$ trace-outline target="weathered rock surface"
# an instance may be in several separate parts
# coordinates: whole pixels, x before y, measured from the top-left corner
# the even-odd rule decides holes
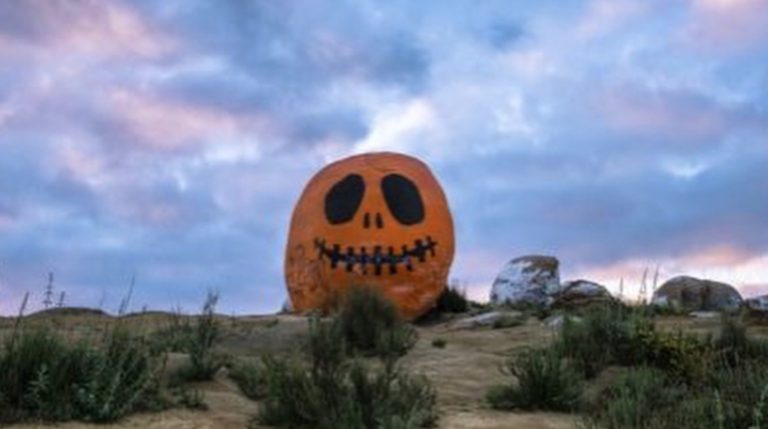
[[[507,319],[520,318],[524,315],[517,311],[493,311],[490,312],[458,320],[451,327],[455,329],[464,329],[495,325],[496,324],[502,322]]]
[[[703,319],[713,319],[720,318],[721,316],[720,312],[714,311],[694,311],[688,314],[690,315],[688,316]]]
[[[747,299],[746,302],[747,307],[751,310],[761,311],[764,312],[768,312],[768,295],[762,295],[764,296],[755,297]]]
[[[580,280],[568,281],[562,284],[561,291],[556,297],[553,306],[556,307],[567,307],[565,308],[578,307],[598,303],[605,303],[614,301],[613,297],[610,293],[607,288],[597,283],[582,279]]]
[[[559,275],[559,262],[556,258],[549,256],[529,255],[516,258],[508,262],[500,272],[493,284],[490,296],[490,302],[495,305],[512,304],[522,304],[549,305],[553,300],[553,296],[557,295],[561,290]]]
[[[733,287],[727,284],[709,280],[700,279],[688,276],[678,276],[667,281],[654,293],[652,303],[656,305],[677,307],[692,311],[717,311],[737,309],[744,301],[738,291]]]

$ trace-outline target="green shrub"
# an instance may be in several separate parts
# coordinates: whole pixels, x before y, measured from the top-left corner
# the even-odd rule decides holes
[[[669,303],[671,304],[665,305],[651,304],[647,306],[647,309],[650,314],[656,316],[661,316],[684,317],[690,315],[690,310],[680,306],[673,303]]]
[[[763,416],[765,412],[766,392],[768,385],[768,362],[757,360],[742,361],[738,367],[725,367],[714,371],[711,389],[718,392],[722,405],[722,410],[726,427],[750,427],[758,420],[755,426],[760,429],[768,428],[768,422]]]
[[[380,333],[377,342],[374,354],[383,358],[404,356],[417,342],[418,336],[414,328],[408,325],[398,325],[393,329],[387,330]]]
[[[218,371],[226,362],[225,358],[214,350],[220,336],[220,327],[215,315],[215,308],[218,301],[218,293],[209,292],[203,306],[202,313],[197,319],[188,341],[189,364],[181,367],[176,375],[177,379],[185,381],[204,381],[211,380]]]
[[[504,372],[515,377],[517,381],[515,384],[496,386],[489,391],[487,399],[494,408],[507,409],[570,411],[576,408],[580,402],[582,380],[578,373],[552,348],[527,350],[509,361],[503,369]]]
[[[486,305],[473,302],[466,297],[466,292],[457,285],[448,285],[441,293],[438,297],[433,307],[427,312],[417,318],[414,323],[423,325],[437,323],[444,320],[444,315],[450,315],[466,313],[473,309],[484,311]]]
[[[277,359],[267,356],[263,359],[264,371],[267,382],[267,394],[262,403],[259,418],[262,423],[276,426],[331,428],[414,428],[432,424],[435,419],[435,392],[426,379],[419,377],[413,377],[402,371],[396,364],[397,356],[389,355],[384,361],[381,370],[373,371],[357,359],[350,361],[344,348],[344,335],[339,322],[320,322],[313,319],[310,323],[310,337],[308,343],[309,361],[307,365],[295,360]]]
[[[722,314],[720,333],[714,343],[715,347],[722,357],[721,363],[730,366],[738,366],[741,361],[756,359],[768,360],[768,342],[749,337],[747,331],[747,327],[740,318],[732,315]]]
[[[233,365],[229,372],[229,377],[235,382],[242,393],[247,397],[253,400],[258,400],[262,399],[266,396],[267,386],[267,381],[264,366],[260,364],[252,362],[246,362]]]
[[[761,393],[759,400],[755,404],[752,409],[753,423],[753,428],[759,429],[768,426],[768,384],[767,382]]]
[[[195,410],[200,410],[204,411],[209,409],[208,405],[205,401],[205,397],[201,391],[197,389],[193,389],[183,385],[179,385],[171,390],[176,400],[176,403],[188,409]]]
[[[680,332],[665,332],[656,330],[651,324],[643,324],[635,327],[632,334],[630,355],[625,364],[653,366],[664,371],[671,377],[679,381],[695,385],[705,382],[713,367],[715,360],[715,353],[710,341],[701,339],[692,335],[687,335]]]
[[[436,348],[445,348],[447,344],[447,342],[445,339],[441,338],[436,338],[432,340],[431,345]]]
[[[348,290],[342,300],[336,319],[341,333],[345,341],[349,345],[348,351],[358,351],[365,355],[386,354],[393,354],[404,355],[416,342],[416,331],[410,326],[405,324],[400,320],[395,305],[375,289],[366,287],[353,287]]]
[[[110,332],[104,343],[94,348],[83,343],[69,344],[50,332],[39,330],[28,332],[21,329],[8,340],[0,352],[0,421],[9,422],[33,418],[49,421],[84,420],[98,422],[114,421],[131,412],[146,409],[157,409],[165,406],[158,392],[157,366],[146,345],[117,327]]]
[[[438,313],[464,313],[468,311],[470,307],[470,303],[466,296],[466,292],[456,286],[448,285],[443,291],[436,302],[434,311]]]
[[[86,367],[88,378],[82,384],[78,384],[76,399],[82,418],[98,422],[107,422],[116,420],[136,408],[137,404],[147,400],[147,394],[157,395],[155,367],[143,342],[132,338],[124,331],[116,328],[103,346],[86,354]]]
[[[645,309],[630,309],[620,306],[604,306],[587,311],[580,320],[566,318],[559,336],[555,340],[553,347],[565,357],[571,360],[576,368],[587,378],[593,378],[609,365],[638,366],[652,366],[663,370],[673,377],[691,383],[703,382],[710,370],[714,359],[714,350],[710,341],[681,333],[671,333],[657,330]]]
[[[688,387],[679,397],[677,401],[669,404],[665,407],[654,410],[654,415],[647,427],[653,429],[672,428],[687,429],[714,428],[723,429],[737,428],[754,429],[768,429],[768,423],[765,419],[766,396],[768,398],[768,381],[765,368],[743,367],[735,371],[730,369],[715,375],[715,381],[710,385],[703,388]]]
[[[167,352],[182,353],[188,353],[191,347],[195,333],[195,329],[188,316],[184,316],[179,313],[173,313],[170,324],[166,327],[152,332],[148,337],[149,344],[153,351],[157,353]]]
[[[631,335],[635,324],[640,323],[640,319],[632,315],[624,308],[617,306],[601,306],[591,308],[579,319],[565,317],[561,331],[553,346],[561,355],[570,359],[578,370],[583,373],[586,378],[593,378],[607,366],[613,363],[623,363],[632,357],[632,352],[629,348],[631,343]]]
[[[71,385],[81,383],[87,379],[86,368],[88,351],[82,343],[70,348],[56,336],[46,330],[39,330],[28,332],[22,330],[6,341],[0,355],[0,421],[13,421],[29,418],[55,421],[75,418],[76,411],[73,404],[76,392]]]
[[[682,391],[678,388],[668,385],[668,381],[664,373],[656,369],[640,367],[620,376],[606,391],[593,411],[591,416],[587,417],[588,426],[599,427],[605,429],[645,429],[653,426],[658,416],[668,407],[672,405],[682,397]]]
[[[726,317],[723,322],[720,335],[715,340],[676,333],[657,331],[649,324],[635,324],[629,342],[631,358],[625,360],[631,365],[649,365],[644,369],[636,369],[620,379],[609,389],[597,408],[591,411],[587,419],[587,427],[602,428],[641,428],[648,429],[677,428],[681,429],[722,428],[768,429],[768,423],[764,417],[768,395],[768,362],[765,358],[763,343],[747,335],[746,329],[738,320]]]

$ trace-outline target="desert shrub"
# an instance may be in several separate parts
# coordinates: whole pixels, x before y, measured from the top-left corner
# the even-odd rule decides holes
[[[715,346],[722,358],[721,363],[730,366],[738,366],[741,361],[756,359],[768,360],[768,342],[750,337],[748,335],[746,326],[741,319],[736,316],[723,314],[721,321],[720,332],[714,343]]]
[[[113,421],[133,411],[163,408],[165,404],[159,394],[157,380],[157,367],[148,347],[141,341],[131,337],[118,327],[113,329],[102,344],[92,347],[84,343],[70,344],[46,330],[25,331],[21,330],[8,339],[0,353],[0,421],[16,421],[31,418],[49,421],[82,420],[101,422]]]
[[[345,350],[344,333],[339,322],[322,322],[311,320],[308,346],[309,362],[305,364],[294,359],[276,359],[266,355],[263,360],[264,372],[267,382],[267,394],[262,403],[259,415],[260,422],[271,425],[295,427],[300,426],[323,428],[415,428],[431,424],[435,419],[435,392],[425,378],[411,376],[401,370],[396,363],[397,356],[389,355],[382,361],[382,369],[374,371],[360,361],[349,359]]]
[[[683,392],[680,388],[670,385],[665,374],[657,369],[640,367],[620,376],[603,394],[599,404],[587,418],[587,426],[608,429],[642,429],[653,427],[658,416],[663,412],[664,408],[675,404],[681,397]]]
[[[647,306],[648,313],[655,316],[665,316],[680,317],[687,316],[691,311],[674,303],[669,304],[662,305],[658,304],[651,304]]]
[[[487,399],[494,408],[503,409],[545,410],[568,411],[575,409],[580,402],[582,380],[579,374],[553,349],[529,349],[506,363],[502,370],[506,373],[515,377],[518,382],[508,385],[496,386],[489,391]]]
[[[587,378],[593,378],[609,365],[636,366],[651,366],[663,370],[673,377],[691,383],[703,382],[713,365],[715,354],[711,341],[680,332],[672,333],[657,330],[646,308],[632,309],[620,306],[602,306],[585,312],[580,320],[566,318],[559,336],[555,340],[553,347],[565,357],[571,360],[576,368]]]
[[[749,352],[752,347],[752,341],[748,336],[746,326],[738,318],[724,314],[721,319],[720,333],[716,341],[716,346],[722,350],[732,350],[742,353],[751,354]]]
[[[174,313],[168,326],[157,330],[148,335],[148,342],[153,351],[157,353],[167,352],[184,353],[188,353],[191,347],[195,333],[195,329],[189,318],[184,316],[179,313]]]
[[[104,344],[98,349],[86,354],[85,372],[89,375],[83,384],[78,384],[76,399],[82,418],[98,422],[109,422],[119,418],[148,401],[154,401],[157,394],[156,369],[146,346],[142,341],[130,337],[126,332],[117,327]]]
[[[761,429],[768,426],[768,383],[764,386],[759,399],[752,408],[753,424],[752,428]]]
[[[435,305],[434,311],[441,313],[463,313],[468,311],[470,307],[470,303],[466,296],[466,292],[457,286],[451,285],[446,287],[438,298]]]
[[[218,301],[218,294],[214,292],[209,292],[204,303],[201,315],[197,318],[188,341],[189,363],[179,369],[175,377],[179,380],[186,381],[202,381],[211,380],[216,373],[226,362],[225,358],[214,350],[220,336],[220,327],[215,315],[215,308]]]
[[[713,367],[715,360],[715,354],[711,341],[679,332],[665,332],[657,330],[650,324],[644,324],[635,327],[631,340],[630,356],[626,360],[628,364],[651,366],[663,370],[671,377],[689,384],[699,384],[705,382]]]
[[[768,394],[768,365],[765,361],[752,360],[739,363],[738,367],[724,367],[714,371],[711,389],[717,392],[720,400],[725,427],[738,427],[763,429],[768,427],[768,421],[764,418],[766,411],[766,398]]]
[[[682,429],[709,428],[733,428],[768,429],[768,423],[765,417],[768,400],[768,362],[765,358],[763,342],[748,336],[744,325],[734,318],[725,317],[722,322],[720,335],[715,339],[654,330],[651,324],[638,324],[634,326],[629,343],[630,359],[626,359],[629,365],[648,365],[645,369],[634,369],[627,375],[617,380],[602,399],[600,407],[590,411],[586,426],[597,428],[635,428],[658,429],[672,427]]]
[[[175,399],[177,404],[191,410],[209,410],[208,404],[205,401],[205,395],[199,390],[184,385],[180,385],[173,388],[171,391]]]
[[[399,325],[392,329],[381,332],[378,337],[374,354],[383,358],[387,358],[388,356],[397,357],[404,356],[414,346],[418,339],[415,329],[408,325]]]
[[[631,350],[628,350],[633,329],[635,324],[640,323],[640,319],[632,315],[623,308],[616,306],[601,306],[590,309],[578,320],[568,317],[564,319],[562,329],[553,346],[561,355],[570,359],[578,370],[587,378],[593,378],[607,366],[613,363],[621,363],[631,356]]]
[[[445,339],[441,338],[436,338],[432,340],[431,345],[436,348],[445,348],[447,344],[447,342]]]
[[[70,348],[56,336],[46,330],[38,330],[31,332],[21,331],[6,341],[0,355],[0,421],[13,421],[32,417],[45,420],[67,420],[75,417],[76,411],[72,403],[76,391],[70,386],[74,383],[81,383],[88,377],[85,370],[88,351],[82,343]]]
[[[467,298],[465,290],[460,288],[458,284],[446,286],[438,297],[433,307],[427,312],[418,318],[414,323],[423,325],[437,323],[444,320],[446,315],[452,315],[470,312],[482,312],[490,309],[490,305],[474,302]]]
[[[341,333],[345,341],[349,346],[348,351],[357,351],[367,355],[395,353],[401,355],[405,354],[416,342],[416,332],[412,327],[402,322],[393,303],[375,289],[366,287],[355,287],[348,290],[342,300],[336,319]]]
[[[229,372],[229,377],[235,382],[242,393],[247,397],[254,400],[260,400],[266,395],[267,381],[264,365],[250,361],[248,362],[233,364]]]
[[[712,384],[698,388],[677,384],[657,385],[650,384],[646,386],[644,400],[635,402],[630,394],[624,392],[623,397],[628,399],[622,408],[621,396],[607,397],[603,410],[593,422],[601,423],[593,426],[610,429],[617,428],[634,428],[663,429],[667,428],[686,429],[714,428],[723,429],[735,428],[754,429],[767,429],[768,425],[764,417],[768,395],[768,382],[765,370],[752,367],[742,367],[737,370],[729,369],[714,375],[715,379]],[[634,424],[628,419],[633,416],[637,417]],[[638,393],[644,391],[638,388]]]

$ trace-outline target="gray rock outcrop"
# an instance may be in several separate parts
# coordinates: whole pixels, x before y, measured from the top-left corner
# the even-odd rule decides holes
[[[553,301],[553,297],[561,291],[559,272],[559,261],[552,256],[529,255],[516,258],[508,262],[498,275],[493,284],[489,301],[494,305],[517,304],[549,305]]]
[[[731,310],[739,308],[743,301],[742,297],[734,287],[724,283],[687,276],[678,276],[667,281],[654,293],[652,303],[661,306],[671,306],[693,311],[716,311]]]

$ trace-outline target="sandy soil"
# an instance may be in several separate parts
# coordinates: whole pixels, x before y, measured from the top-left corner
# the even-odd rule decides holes
[[[459,429],[496,429],[509,428],[554,429],[577,428],[578,416],[552,413],[512,413],[492,410],[484,402],[484,395],[490,386],[507,381],[498,369],[506,359],[523,348],[545,343],[552,338],[554,332],[540,321],[530,318],[527,323],[518,327],[494,330],[489,328],[457,329],[450,322],[419,327],[419,340],[414,348],[401,362],[413,372],[427,375],[437,388],[440,414],[439,427]],[[55,428],[143,428],[181,429],[204,428],[244,428],[257,410],[258,404],[240,395],[237,387],[222,373],[214,381],[197,385],[204,393],[209,411],[194,411],[175,409],[159,413],[133,415],[115,424],[107,425],[91,425],[80,423],[57,424]],[[222,317],[223,337],[222,348],[227,352],[239,357],[257,356],[263,353],[289,353],[296,349],[306,331],[306,319],[292,316],[247,316],[235,318]],[[30,324],[46,324],[75,337],[97,335],[110,324],[118,323],[117,319],[96,315],[58,315],[53,317],[39,317],[28,320]],[[659,323],[665,329],[680,329],[701,333],[714,331],[718,320],[686,318],[667,318]],[[169,324],[171,317],[162,313],[124,318],[118,322],[129,324],[134,331],[149,331]],[[0,318],[0,337],[7,335],[14,321]],[[51,428],[45,425],[26,424],[9,426],[14,429]],[[444,349],[436,348],[431,345],[434,338],[442,338],[448,343]],[[768,336],[768,328],[755,328],[760,336]],[[172,356],[171,363],[184,357]]]

